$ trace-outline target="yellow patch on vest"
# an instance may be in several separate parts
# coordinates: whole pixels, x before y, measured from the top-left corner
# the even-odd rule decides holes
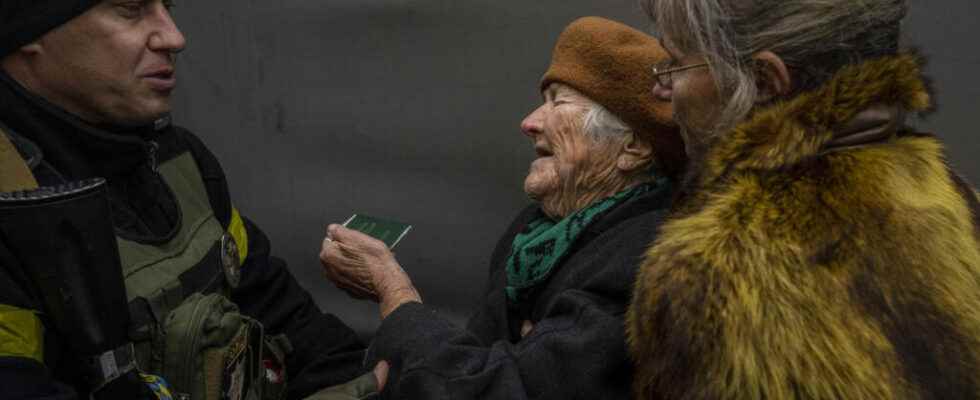
[[[7,305],[0,304],[0,357],[14,357],[29,358],[43,363],[43,325],[34,311],[19,308]]]
[[[228,231],[233,238],[238,249],[240,262],[244,263],[248,254],[248,238],[245,226],[242,218],[236,208],[233,208],[231,220],[228,227]]]

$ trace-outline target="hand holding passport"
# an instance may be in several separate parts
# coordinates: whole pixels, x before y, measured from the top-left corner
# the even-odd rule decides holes
[[[345,227],[362,232],[379,240],[385,243],[389,249],[393,249],[408,232],[413,226],[395,221],[382,219],[361,214],[353,214],[347,221],[342,224]]]
[[[402,304],[414,301],[421,302],[421,299],[411,280],[399,264],[391,250],[405,235],[412,226],[403,223],[362,215],[355,214],[345,222],[343,226],[334,224],[329,226],[327,236],[323,242],[320,258],[325,275],[339,288],[355,298],[371,299],[380,303],[382,319]]]

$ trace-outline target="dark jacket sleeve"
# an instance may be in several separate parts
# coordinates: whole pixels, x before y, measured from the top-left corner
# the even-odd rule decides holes
[[[4,398],[29,400],[74,400],[79,398],[72,388],[51,378],[48,370],[44,365],[33,360],[20,358],[0,357],[0,382],[3,386]]]
[[[266,235],[252,222],[243,218],[248,238],[248,254],[242,265],[242,281],[232,295],[232,299],[244,313],[261,321],[268,335],[285,334],[294,348],[286,360],[288,399],[302,398],[320,389],[349,381],[364,373],[368,368],[362,365],[364,348],[352,330],[336,317],[322,312],[305,289],[300,286],[283,261],[271,255],[271,244]],[[217,159],[196,136],[178,127],[178,132],[184,139],[200,168],[216,217],[226,227],[230,225],[233,207],[224,173]]]
[[[72,388],[52,378],[49,370],[41,361],[19,355],[16,350],[7,346],[17,346],[8,337],[1,339],[5,342],[0,345],[0,385],[3,393],[0,397],[14,399],[61,400],[76,399],[77,395]],[[16,260],[0,238],[0,328],[1,336],[12,335],[23,341],[44,341],[43,333],[31,330],[26,330],[19,324],[7,317],[15,310],[34,311],[38,309],[22,276],[18,273],[19,267]]]
[[[505,339],[484,343],[474,335],[453,325],[434,311],[419,303],[410,303],[399,308],[384,321],[375,340],[378,358],[389,360],[397,375],[385,389],[387,398],[412,399],[517,399],[624,398],[628,395],[629,377],[617,376],[627,358],[625,347],[621,307],[611,307],[602,300],[586,292],[568,291],[555,303],[550,314],[536,324],[530,334],[515,344]]]
[[[363,365],[364,347],[350,328],[333,315],[321,312],[307,291],[300,286],[281,259],[270,256],[270,247],[268,239],[254,224],[246,220],[249,247],[247,259],[243,265],[242,281],[233,294],[232,299],[244,313],[260,320],[269,334],[286,334],[293,348],[286,360],[288,399],[299,399],[326,387],[350,381],[367,371]]]
[[[4,245],[0,236],[0,398],[7,399],[70,400],[90,397],[86,395],[79,396],[75,386],[58,380],[54,376],[65,377],[61,374],[52,373],[52,364],[75,371],[74,377],[84,379],[77,371],[82,362],[65,355],[62,347],[65,343],[55,337],[64,337],[44,325],[51,320],[46,317],[37,292],[22,273],[23,269],[14,256]],[[115,379],[98,393],[96,399],[112,399],[123,398],[134,400],[157,398],[136,371],[130,372]]]
[[[630,368],[624,340],[624,314],[630,279],[636,266],[634,257],[623,257],[617,246],[604,246],[584,265],[596,273],[581,285],[568,286],[550,298],[527,336],[519,340],[511,340],[514,336],[506,326],[506,307],[503,295],[503,260],[508,254],[512,238],[532,214],[526,211],[519,216],[498,245],[493,258],[489,288],[483,304],[465,329],[455,326],[430,307],[417,303],[404,304],[386,318],[375,336],[375,358],[388,360],[392,366],[389,381],[385,388],[385,397],[403,399],[628,399],[630,384]],[[650,230],[632,233],[650,235]]]

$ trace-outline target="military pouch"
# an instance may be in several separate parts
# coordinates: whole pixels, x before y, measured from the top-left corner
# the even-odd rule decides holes
[[[166,346],[163,375],[173,388],[175,400],[260,400],[267,385],[273,390],[263,359],[264,336],[262,324],[239,313],[237,306],[220,294],[208,294],[194,293],[169,314],[165,320]]]

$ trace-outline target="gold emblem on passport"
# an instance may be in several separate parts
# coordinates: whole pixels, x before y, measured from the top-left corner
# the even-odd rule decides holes
[[[226,232],[221,238],[221,262],[225,277],[227,282],[231,288],[237,288],[241,279],[241,262],[238,247],[232,236]]]

